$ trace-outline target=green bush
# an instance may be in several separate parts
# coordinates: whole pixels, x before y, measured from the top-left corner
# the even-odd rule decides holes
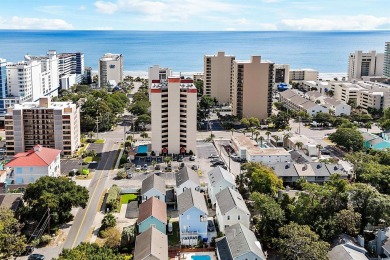
[[[124,171],[118,171],[117,173],[117,177],[116,175],[117,179],[119,179],[120,180],[126,178],[126,172]]]
[[[110,211],[116,210],[117,208],[118,202],[117,204],[118,197],[120,190],[120,188],[116,185],[115,184],[109,189],[106,201],[106,207],[110,209]]]
[[[43,235],[39,240],[39,245],[44,246],[49,244],[52,239],[53,238],[49,235]]]

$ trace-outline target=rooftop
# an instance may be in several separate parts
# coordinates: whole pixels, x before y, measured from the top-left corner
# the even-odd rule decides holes
[[[316,176],[315,172],[314,171],[310,165],[311,164],[294,164],[295,167],[299,176],[302,177],[312,177]]]
[[[0,207],[3,207],[15,211],[18,209],[19,205],[22,201],[23,194],[12,193],[9,193],[5,194],[0,194]]]
[[[228,187],[224,189],[218,193],[216,195],[217,204],[222,214],[225,214],[234,208],[237,208],[249,215],[250,213],[240,193]]]
[[[179,214],[184,214],[185,212],[193,207],[197,208],[201,211],[206,214],[208,214],[208,211],[205,200],[204,195],[197,191],[191,188],[186,190],[178,196],[177,197],[177,201]]]
[[[151,175],[142,181],[141,194],[142,195],[143,195],[150,190],[154,188],[155,189],[165,195],[166,194],[166,190],[165,179],[161,177],[156,175],[157,174],[153,174]]]
[[[215,167],[215,168],[208,172],[209,181],[212,187],[218,186],[219,183],[225,180],[226,181],[233,184],[234,186],[235,182],[234,179],[233,174],[219,166]]]
[[[184,183],[189,180],[197,184],[198,185],[200,185],[200,182],[198,173],[186,166],[185,166],[177,172],[176,177],[176,186],[178,187]]]
[[[160,221],[165,224],[167,224],[167,216],[166,203],[160,200],[155,197],[150,197],[149,199],[142,203],[139,207],[139,215],[137,221],[138,226],[140,224],[145,220],[152,216]]]
[[[287,151],[283,148],[260,148],[257,146],[249,149],[248,148],[248,153],[251,155],[270,156],[288,156],[290,155],[288,151]]]
[[[136,237],[135,247],[134,254],[134,259],[168,259],[168,241],[167,236],[155,228],[151,227]]]
[[[61,152],[61,150],[46,148],[39,145],[36,145],[34,148],[26,152],[16,154],[6,165],[6,167],[20,167],[49,166],[56,158]]]

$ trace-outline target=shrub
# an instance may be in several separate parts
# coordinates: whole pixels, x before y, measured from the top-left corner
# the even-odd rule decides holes
[[[153,150],[151,153],[151,156],[155,156],[156,154]]]
[[[118,248],[120,244],[121,238],[121,234],[119,230],[117,228],[113,227],[108,229],[104,232],[104,238],[106,238],[106,240],[105,245],[109,247],[110,248]]]
[[[121,171],[117,172],[117,177],[116,175],[117,179],[120,179],[118,180],[126,178],[126,172],[124,171]]]
[[[116,209],[117,207],[117,201],[120,190],[120,188],[116,185],[115,184],[109,189],[108,194],[106,200],[106,207],[110,209],[111,211]]]
[[[43,235],[39,240],[39,245],[44,246],[49,244],[52,239],[53,238],[49,235]]]
[[[73,177],[75,174],[76,173],[72,170],[73,171],[70,171],[68,175],[69,177]]]
[[[188,154],[191,156],[194,155],[193,151],[191,149]]]

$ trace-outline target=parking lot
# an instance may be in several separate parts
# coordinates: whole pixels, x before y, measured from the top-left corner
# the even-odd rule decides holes
[[[83,166],[82,164],[83,160],[81,159],[62,159],[61,162],[61,173],[64,175],[68,175],[70,171],[71,171],[74,169],[79,169]]]

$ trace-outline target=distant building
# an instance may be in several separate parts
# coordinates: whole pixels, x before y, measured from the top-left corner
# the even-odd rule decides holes
[[[253,232],[242,224],[236,224],[226,228],[226,236],[216,239],[216,252],[218,259],[229,260],[242,260],[246,259],[255,260],[253,259],[261,260],[265,260],[266,258],[264,254],[260,243]]]
[[[83,83],[86,84],[91,84],[93,79],[92,78],[92,68],[90,67],[86,67],[84,70]]]
[[[284,83],[289,84],[290,80],[290,65],[286,64],[275,64],[274,69],[275,70],[274,74],[275,78],[274,82],[277,83]]]
[[[219,52],[215,55],[204,55],[204,95],[206,95],[216,99],[220,104],[226,104],[231,103],[232,91],[232,85],[233,63],[235,59],[235,56],[225,55],[225,52]]]
[[[17,104],[13,107],[8,108],[5,118],[6,151],[8,155],[12,155],[32,149],[35,145],[39,144],[46,147],[61,150],[63,155],[72,155],[76,152],[80,145],[80,108],[70,102],[51,102],[50,97],[41,97],[38,102],[26,102],[22,104]]]
[[[63,89],[68,89],[75,84],[79,84],[83,81],[84,71],[84,54],[79,52],[74,53],[62,53],[58,55],[59,61],[59,69],[60,87]]]
[[[204,81],[204,73],[194,73],[193,76],[193,80],[196,81]]]
[[[261,56],[252,56],[250,61],[234,61],[232,95],[232,113],[240,118],[247,117],[254,117],[260,119],[266,119],[271,115],[272,109],[272,92],[274,77],[274,63],[266,61],[261,61]]]
[[[385,45],[384,62],[384,75],[385,77],[390,78],[390,42],[386,42]]]
[[[5,103],[4,99],[8,96],[7,79],[6,60],[0,58],[0,114],[4,114],[6,111]]]
[[[119,83],[123,81],[123,58],[122,54],[115,54],[107,53],[102,57],[100,58],[99,63],[99,85],[100,87],[104,87],[108,84],[109,80],[114,80]]]
[[[319,72],[315,70],[311,69],[291,69],[289,73],[289,77],[290,81],[314,81],[318,80]]]
[[[148,72],[148,79],[149,89],[152,85],[153,81],[157,82],[158,83],[167,81],[169,77],[172,77],[172,70],[168,68],[160,68],[159,65],[155,65],[151,67],[149,67]]]
[[[61,172],[60,167],[60,158],[61,150],[47,148],[39,145],[35,145],[34,148],[26,152],[19,153],[14,156],[5,166],[8,172],[7,181],[9,181],[9,184],[26,184],[33,183],[41,177],[45,176],[56,177],[60,176]]]
[[[294,111],[302,111],[312,116],[316,115],[318,112],[327,113],[329,112],[328,108],[327,108],[316,103],[301,96],[292,90],[287,90],[285,91],[280,93],[280,102],[283,102],[283,105],[287,108]]]
[[[192,80],[182,79],[175,77],[170,77],[167,82],[157,83],[153,83],[150,90],[151,111],[152,149],[156,154],[180,154],[192,152],[196,153],[196,137],[197,115],[197,90]]]
[[[362,51],[354,51],[356,52],[349,54],[348,77],[349,80],[357,79],[361,79],[366,76],[383,76],[384,54],[382,53],[376,53],[376,51],[371,51],[367,53],[363,53]]]

